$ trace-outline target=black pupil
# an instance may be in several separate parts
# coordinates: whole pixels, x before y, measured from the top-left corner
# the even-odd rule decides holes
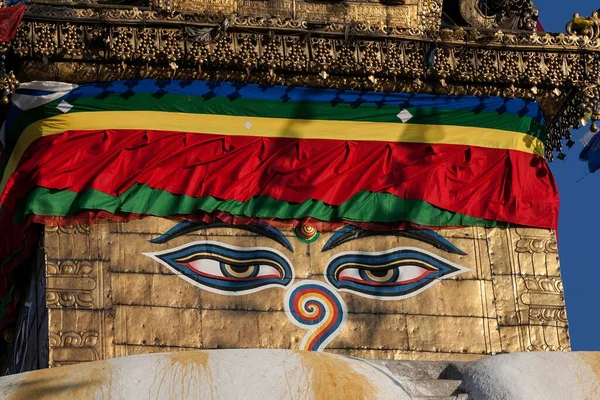
[[[247,272],[251,267],[249,266],[242,266],[230,265],[231,270],[235,271],[234,272],[239,274]]]
[[[380,270],[382,269],[378,269],[376,270],[372,270],[370,271],[373,276],[381,278],[386,276],[389,270],[388,269]]]

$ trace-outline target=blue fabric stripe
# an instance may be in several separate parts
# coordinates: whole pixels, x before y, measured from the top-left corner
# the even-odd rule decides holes
[[[535,101],[524,99],[513,99],[498,97],[474,96],[458,96],[423,94],[411,94],[395,92],[388,93],[364,91],[342,90],[250,84],[223,82],[200,81],[158,80],[147,79],[109,82],[82,85],[75,89],[68,95],[66,99],[82,96],[104,96],[117,93],[149,93],[187,95],[197,97],[207,96],[211,97],[215,96],[235,98],[241,97],[262,100],[328,102],[334,106],[341,103],[376,106],[396,106],[401,108],[416,107],[422,107],[446,109],[466,109],[476,111],[493,111],[531,117],[543,123],[544,118],[542,111]]]

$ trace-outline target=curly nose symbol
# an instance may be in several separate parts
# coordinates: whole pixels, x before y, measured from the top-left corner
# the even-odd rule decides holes
[[[286,293],[284,306],[286,313],[294,324],[308,331],[305,335],[300,345],[300,350],[320,351],[324,349],[344,327],[347,319],[347,313],[345,303],[338,293],[320,281],[304,280],[291,287]]]

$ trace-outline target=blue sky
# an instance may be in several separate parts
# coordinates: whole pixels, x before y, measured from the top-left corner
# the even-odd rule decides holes
[[[600,350],[600,314],[597,309],[600,304],[600,275],[594,271],[600,267],[600,242],[597,237],[600,226],[600,171],[587,175],[586,165],[577,159],[582,146],[578,141],[574,147],[566,152],[567,156],[564,161],[556,160],[550,164],[558,185],[561,201],[558,235],[558,246],[565,292],[572,350]],[[540,11],[540,21],[546,30],[552,32],[564,32],[564,26],[576,11],[583,16],[589,16],[593,10],[600,8],[600,0],[533,0]],[[584,129],[573,133],[575,141],[588,130]]]

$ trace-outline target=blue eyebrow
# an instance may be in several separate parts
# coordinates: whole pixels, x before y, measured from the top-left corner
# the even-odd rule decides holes
[[[462,255],[468,255],[466,253],[455,246],[445,238],[433,231],[428,229],[417,229],[401,231],[379,231],[363,230],[354,226],[348,225],[334,233],[325,244],[321,251],[323,252],[334,248],[344,243],[365,237],[376,236],[400,236],[418,240],[431,245],[441,250],[451,253]]]
[[[155,244],[163,244],[175,238],[192,232],[200,229],[223,228],[231,228],[243,230],[258,234],[273,240],[280,244],[293,253],[294,251],[293,247],[289,241],[281,231],[268,225],[235,225],[221,222],[207,223],[188,221],[182,221],[163,234],[148,241]]]
[[[182,221],[170,229],[166,232],[159,236],[148,241],[155,244],[162,244],[174,238],[193,231],[192,227],[194,227],[195,223],[191,221]]]

